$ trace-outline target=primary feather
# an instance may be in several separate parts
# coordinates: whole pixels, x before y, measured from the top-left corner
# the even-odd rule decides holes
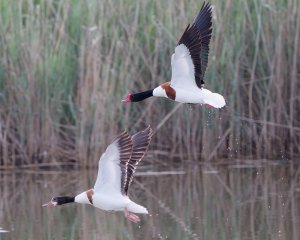
[[[178,48],[182,43],[188,50],[194,66],[194,80],[200,89],[204,83],[204,75],[207,67],[209,50],[209,45],[211,37],[212,29],[212,11],[210,3],[203,4],[199,13],[192,24],[187,26],[186,30],[184,32],[178,43]],[[176,55],[176,48],[175,53]]]

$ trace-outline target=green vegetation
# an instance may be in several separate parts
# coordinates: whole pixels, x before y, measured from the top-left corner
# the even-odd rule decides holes
[[[157,154],[194,160],[202,159],[208,161],[218,158],[292,158],[300,154],[299,82],[300,56],[299,44],[300,20],[300,5],[298,0],[211,1],[215,8],[214,27],[208,68],[206,74],[206,87],[224,94],[229,106],[224,110],[211,112],[201,107],[178,106],[164,99],[152,99],[137,104],[123,105],[121,101],[128,91],[146,90],[171,79],[170,58],[176,44],[187,24],[191,22],[201,6],[201,1],[171,1],[91,0],[87,1],[65,0],[23,0],[17,1],[1,0],[0,5],[0,163],[4,167],[44,164],[56,164],[68,161],[77,161],[83,166],[96,165],[101,151],[124,128],[134,132],[150,124],[155,128],[161,126],[155,135],[150,148]],[[169,119],[163,119],[174,109]]]

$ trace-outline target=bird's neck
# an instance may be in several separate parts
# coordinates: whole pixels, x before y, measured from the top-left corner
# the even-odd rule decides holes
[[[153,90],[153,96],[158,97],[166,97],[166,98],[168,97],[165,89],[164,84],[161,85],[157,87]]]
[[[57,198],[57,202],[58,204],[56,205],[61,205],[65,204],[72,203],[75,201],[75,197],[66,196],[63,196],[59,197],[55,197]]]
[[[93,204],[93,200],[94,190],[92,189],[90,189],[86,191],[79,194],[75,197],[75,202],[83,204]]]
[[[132,94],[131,95],[131,102],[137,102],[141,101],[145,99],[153,96],[153,89],[150,90],[138,93]]]

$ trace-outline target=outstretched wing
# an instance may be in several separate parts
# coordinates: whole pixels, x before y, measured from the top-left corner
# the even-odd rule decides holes
[[[133,145],[132,146],[132,153],[129,161],[127,165],[126,176],[126,181],[121,190],[124,195],[128,195],[128,190],[131,183],[133,179],[134,174],[138,164],[142,159],[144,156],[146,152],[152,136],[152,130],[150,126],[149,126],[144,130],[139,132],[134,135],[133,134],[132,141]]]
[[[107,147],[106,151],[102,155],[99,161],[98,174],[94,188],[96,192],[104,188],[119,191],[124,188],[125,181],[124,176],[126,176],[126,172],[127,164],[131,156],[132,148],[132,142],[131,138],[128,133],[124,131]]]
[[[177,45],[175,52],[172,56],[171,65],[172,63],[172,74],[171,85],[176,86],[198,86],[200,89],[204,83],[204,77],[208,62],[209,46],[212,30],[212,9],[210,3],[203,3],[202,7],[194,21],[191,25],[188,25]]]

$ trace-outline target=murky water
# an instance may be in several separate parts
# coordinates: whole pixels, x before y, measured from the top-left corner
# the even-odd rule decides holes
[[[151,215],[142,217],[141,223],[136,224],[128,221],[124,218],[123,213],[107,213],[89,206],[84,206],[72,204],[50,209],[41,208],[41,205],[49,200],[53,195],[69,195],[78,193],[93,186],[96,175],[95,171],[37,171],[0,172],[0,229],[11,231],[7,233],[0,233],[0,239],[56,239],[106,239],[111,240],[118,239],[215,239],[279,239],[296,240],[300,239],[300,166],[288,164],[277,164],[273,162],[263,164],[256,167],[252,164],[242,165],[223,165],[183,166],[177,174],[149,174],[137,177],[130,190],[130,195],[133,200],[147,207]]]

